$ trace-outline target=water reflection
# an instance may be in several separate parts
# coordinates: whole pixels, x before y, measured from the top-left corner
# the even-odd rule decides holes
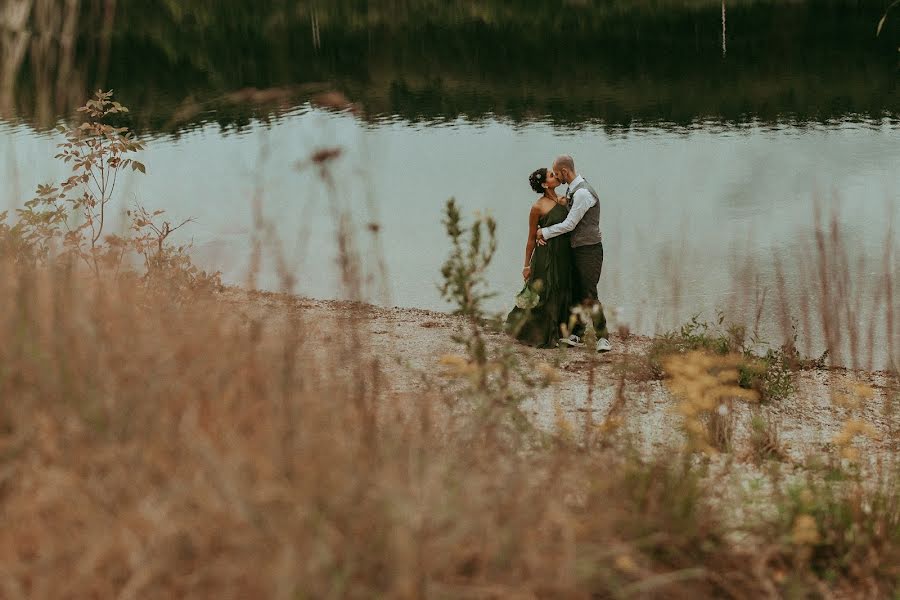
[[[253,119],[268,120],[334,86],[364,106],[371,121],[400,117],[409,122],[451,122],[461,115],[470,120],[497,118],[526,123],[539,118],[567,128],[595,122],[617,129],[649,124],[675,124],[689,128],[703,122],[825,123],[850,119],[894,117],[900,112],[896,50],[900,26],[891,19],[878,39],[873,32],[884,3],[873,0],[834,0],[788,3],[748,0],[728,2],[727,36],[721,31],[723,3],[714,0],[580,4],[561,10],[545,3],[491,0],[473,5],[462,0],[438,3],[394,2],[388,11],[380,3],[339,0],[325,4],[270,0],[258,2],[116,2],[112,0],[6,0],[0,18],[3,49],[0,109],[6,118],[20,118],[44,128],[76,107],[96,87],[115,87],[120,100],[133,108],[134,126],[149,132],[179,131],[213,121],[228,130],[246,127]]]

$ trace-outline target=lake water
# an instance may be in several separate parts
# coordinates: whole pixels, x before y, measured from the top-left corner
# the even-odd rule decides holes
[[[120,197],[122,207],[137,202],[197,221],[188,227],[197,260],[235,282],[247,281],[255,198],[259,200],[298,279],[297,292],[320,298],[343,294],[334,265],[335,212],[350,212],[369,272],[375,272],[382,256],[388,280],[366,287],[368,298],[388,304],[446,309],[435,287],[448,246],[440,221],[444,201],[454,196],[468,215],[485,211],[498,219],[498,254],[488,276],[497,295],[492,308],[508,306],[519,287],[529,207],[535,196],[527,186],[527,175],[565,151],[600,192],[606,257],[600,297],[634,328],[647,334],[720,307],[737,316],[760,289],[772,290],[773,260],[801,256],[813,243],[815,206],[839,221],[851,264],[878,276],[885,256],[899,257],[895,240],[885,247],[889,225],[900,222],[899,13],[874,37],[883,2],[727,2],[723,4],[704,0],[554,4],[519,1],[416,3],[332,2],[198,3],[195,9],[162,2],[108,4],[86,1],[70,12],[53,0],[10,0],[27,18],[4,15],[0,107],[0,203],[13,207],[27,199],[37,183],[61,179],[63,166],[52,158],[58,138],[51,129],[98,87],[111,88],[132,111],[128,123],[146,142],[147,175],[127,178]],[[345,152],[332,166],[333,186],[324,184],[315,169],[300,164],[316,149],[336,146]],[[338,112],[317,106],[311,99],[330,89],[344,93],[360,110]],[[277,288],[273,261],[268,261],[258,284]],[[759,276],[748,283],[742,274],[751,261]],[[365,227],[373,221],[382,225],[377,239]]]

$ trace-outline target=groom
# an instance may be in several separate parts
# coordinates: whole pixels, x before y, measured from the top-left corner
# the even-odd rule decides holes
[[[575,299],[589,310],[598,340],[596,349],[599,353],[611,351],[604,313],[598,299],[597,287],[603,264],[603,249],[599,221],[600,214],[598,193],[576,172],[573,157],[561,154],[554,162],[553,169],[558,179],[568,185],[567,198],[570,210],[566,219],[555,225],[537,229],[538,244],[545,244],[546,240],[571,231],[571,243],[576,270],[575,285]],[[559,341],[572,346],[581,346],[585,325],[579,318],[571,335]]]

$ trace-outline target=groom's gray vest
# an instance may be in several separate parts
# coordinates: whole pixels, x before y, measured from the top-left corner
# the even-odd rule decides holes
[[[597,193],[587,181],[583,181],[567,192],[570,207],[576,191],[582,188],[586,188],[596,201],[587,211],[571,233],[571,245],[573,248],[577,247],[597,244],[601,242],[602,238],[599,225],[600,219],[600,201]]]

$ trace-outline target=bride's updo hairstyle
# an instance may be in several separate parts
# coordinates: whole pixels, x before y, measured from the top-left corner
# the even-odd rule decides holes
[[[541,186],[547,180],[547,168],[539,168],[532,173],[529,177],[529,183],[534,192],[539,193],[544,193],[545,189]]]

